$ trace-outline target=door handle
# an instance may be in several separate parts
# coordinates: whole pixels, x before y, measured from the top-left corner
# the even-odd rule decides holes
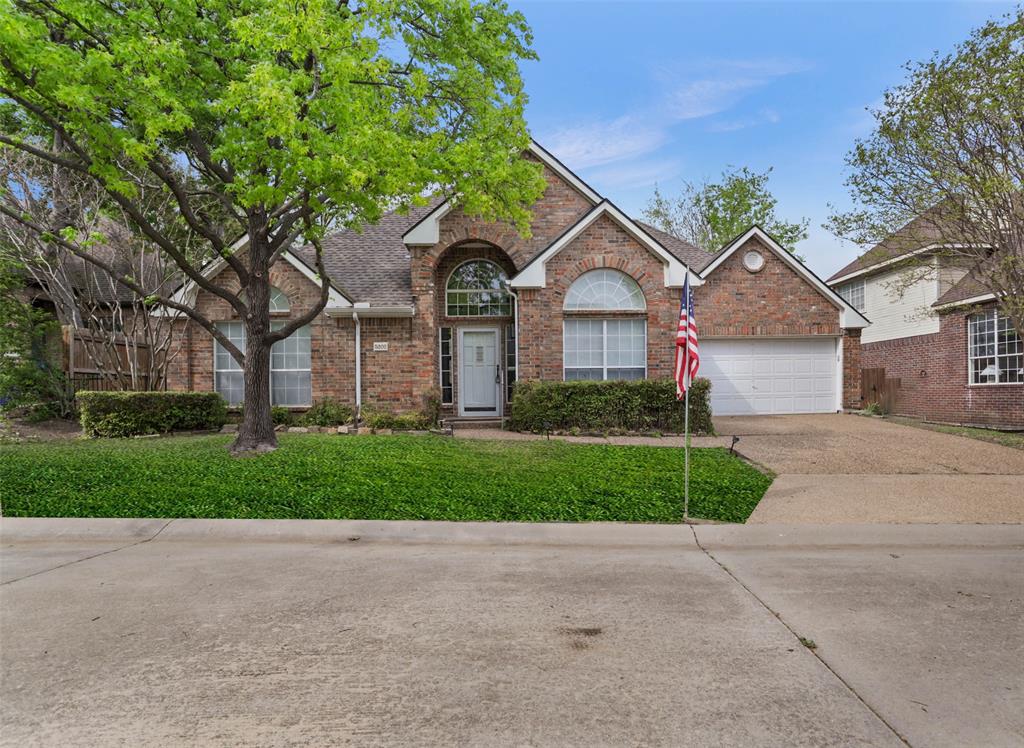
[[[495,366],[495,384],[501,384],[501,379],[500,364]]]

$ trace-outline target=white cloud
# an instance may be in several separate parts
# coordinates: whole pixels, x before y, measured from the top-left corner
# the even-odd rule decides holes
[[[656,74],[665,92],[651,105],[615,118],[570,125],[543,134],[543,144],[572,168],[583,170],[637,158],[654,152],[668,141],[670,127],[676,123],[709,117],[732,109],[751,91],[769,84],[778,78],[811,69],[804,61],[769,58],[748,60],[709,60],[683,68],[657,70]],[[724,132],[760,124],[777,122],[781,117],[772,110],[763,110],[756,117],[714,124],[711,129]],[[621,175],[624,179],[628,169],[624,169]]]
[[[680,176],[681,166],[677,160],[668,160],[648,160],[636,163],[629,163],[615,164],[594,170],[588,173],[589,180],[602,188],[627,189],[652,187],[657,183],[663,183]]]
[[[668,137],[664,129],[644,123],[634,116],[626,115],[613,120],[593,122],[561,128],[545,136],[544,146],[573,168],[584,169],[646,154],[660,147]]]
[[[737,131],[765,124],[775,124],[781,121],[781,117],[775,110],[769,109],[763,109],[754,116],[740,119],[719,121],[711,123],[707,128],[708,132],[724,133]]]

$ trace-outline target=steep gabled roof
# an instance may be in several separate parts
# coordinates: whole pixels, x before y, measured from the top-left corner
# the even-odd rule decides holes
[[[641,227],[664,247],[693,271],[699,272],[713,260],[714,254],[698,247],[686,241],[658,229],[642,221],[635,221]]]
[[[802,262],[783,247],[772,237],[760,227],[755,225],[728,244],[712,258],[712,260],[701,272],[702,277],[706,278],[725,262],[725,260],[746,244],[751,238],[755,238],[821,294],[835,304],[840,310],[840,325],[844,328],[863,328],[871,323],[866,317],[841,297]]]
[[[865,252],[828,278],[826,282],[830,284],[847,280],[867,273],[873,270],[896,262],[902,258],[926,251],[944,239],[936,220],[936,211],[933,209],[912,220],[884,240]]]
[[[603,216],[608,217],[642,246],[656,256],[665,266],[665,287],[682,287],[687,271],[686,263],[669,251],[644,229],[609,201],[603,200],[568,228],[545,248],[528,261],[510,281],[512,288],[542,288],[546,286],[546,263],[566,247],[596,221]],[[690,284],[697,287],[702,284],[700,276],[690,270]]]

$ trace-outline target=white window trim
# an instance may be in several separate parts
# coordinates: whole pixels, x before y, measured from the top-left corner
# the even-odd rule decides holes
[[[865,279],[861,278],[857,278],[842,284],[837,289],[841,297],[857,311],[863,312],[865,307],[865,294],[866,288]],[[852,290],[859,288],[860,294],[860,304],[854,303]],[[844,295],[844,289],[849,289],[850,293],[850,298]]]
[[[464,265],[483,262],[493,265],[504,275],[507,284],[509,279],[507,274],[498,263],[486,258],[478,257],[463,261],[454,267],[445,280],[444,289],[444,317],[451,319],[462,319],[477,320],[500,319],[512,316],[512,295],[506,288],[504,292],[508,300],[510,310],[508,314],[490,315],[461,315],[449,314],[449,304],[448,297],[449,293],[467,294],[484,293],[495,289],[449,289],[449,285],[453,276]]]
[[[273,359],[272,351],[268,362],[270,381],[271,403],[272,407],[282,407],[290,409],[305,409],[311,407],[313,398],[312,373],[312,351],[310,357],[310,367],[297,369],[274,369],[272,365]],[[275,371],[284,373],[295,372],[310,372],[310,398],[305,404],[279,405],[273,403],[273,378]],[[227,372],[240,373],[243,379],[243,403],[244,401],[244,368],[234,369],[218,369],[216,364],[219,342],[214,338],[212,367],[214,375],[213,380],[215,392],[219,392],[216,388],[218,373]],[[240,320],[222,320],[213,324],[218,325],[228,323],[240,323]],[[228,407],[240,407],[242,402],[235,405],[228,404]],[[310,334],[310,343],[312,349],[312,334]],[[225,350],[225,354],[230,357],[230,353]]]
[[[972,363],[976,359],[991,358],[995,359],[997,368],[1000,354],[996,353],[990,356],[972,356],[972,347],[971,318],[980,314],[987,314],[989,311],[967,315],[966,320],[966,360],[968,387],[1024,387],[1024,382],[973,382],[974,374]],[[994,313],[996,325],[1001,316],[998,309],[989,310]],[[1003,359],[1017,354],[1002,354]],[[1018,337],[1022,337],[1018,330]],[[998,342],[995,349],[998,351]]]
[[[617,311],[643,313],[647,311],[646,299],[642,288],[632,276],[614,268],[594,268],[579,275],[570,285],[566,292],[562,310],[570,313],[581,312],[608,312]],[[634,285],[641,303],[640,307],[569,307],[570,301],[578,284],[586,278],[591,277],[599,273],[603,273],[621,276]]]
[[[580,321],[585,320],[602,322],[602,379],[597,381],[621,381],[608,379],[608,367],[607,356],[608,352],[607,337],[607,321],[642,319],[644,335],[644,353],[643,380],[648,379],[648,327],[646,318],[626,315],[611,317],[593,317],[588,315],[570,316],[563,318],[562,342],[563,354],[563,381],[567,381],[567,368],[582,369],[589,369],[598,367],[584,367],[578,366],[568,367],[566,363],[566,324],[571,321]],[[616,366],[610,368],[625,369],[631,369],[640,367],[632,367]],[[574,381],[596,381],[594,380],[570,380]]]

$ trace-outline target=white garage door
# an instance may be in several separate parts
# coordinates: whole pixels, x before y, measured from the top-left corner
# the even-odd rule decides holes
[[[836,338],[797,339],[717,339],[700,341],[700,375],[712,381],[712,409],[714,415],[778,414],[826,412],[836,412],[838,403],[836,367]]]

